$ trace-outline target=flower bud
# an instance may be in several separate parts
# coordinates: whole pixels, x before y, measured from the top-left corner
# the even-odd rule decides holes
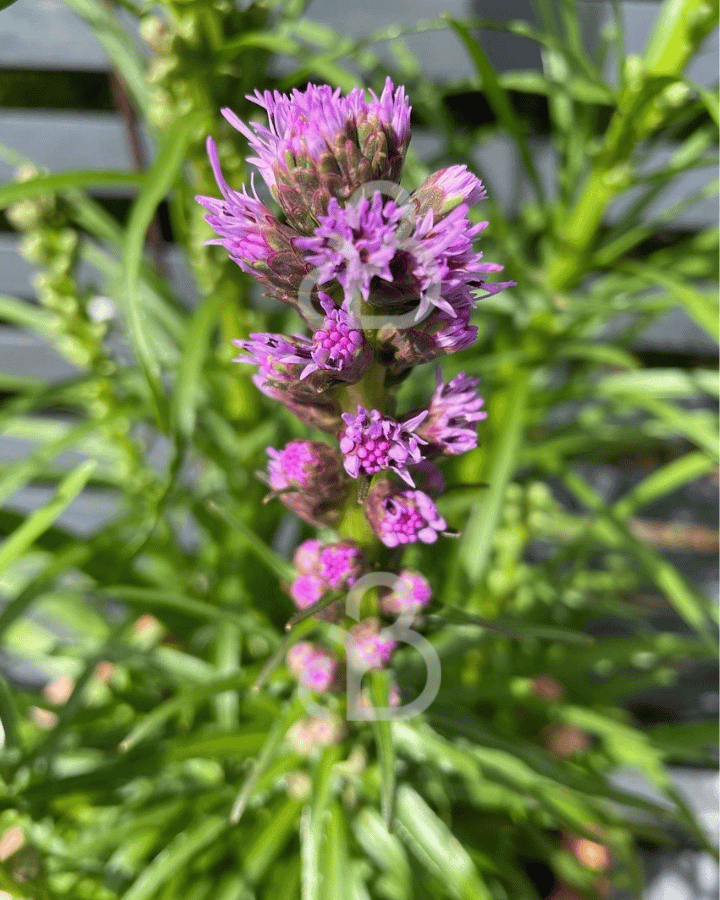
[[[316,441],[295,440],[290,442],[282,451],[268,448],[269,461],[268,472],[270,486],[286,507],[311,524],[329,524],[336,520],[339,514],[339,506],[347,492],[340,455],[327,444]]]
[[[432,591],[428,582],[421,574],[408,570],[402,570],[399,574],[394,586],[389,594],[381,599],[381,609],[388,615],[396,616],[406,612],[414,612],[418,611],[428,604],[432,596]]]
[[[435,218],[440,218],[462,204],[470,206],[485,198],[487,194],[480,180],[463,165],[455,165],[438,171],[430,175],[411,195],[419,217],[432,210]]]
[[[436,541],[439,533],[445,532],[447,526],[445,520],[440,516],[434,503],[428,495],[418,490],[404,490],[398,485],[387,480],[383,480],[372,486],[367,496],[365,509],[367,518],[373,530],[387,547],[391,547],[414,542],[432,543]]]
[[[430,400],[427,417],[417,428],[417,433],[430,445],[428,449],[435,454],[459,455],[477,447],[477,423],[487,418],[487,413],[481,409],[485,401],[477,394],[478,378],[473,378],[461,373],[447,383],[443,383],[439,367],[436,378],[437,387]]]
[[[355,667],[364,670],[380,670],[388,664],[398,643],[391,638],[381,636],[379,621],[375,618],[369,618],[350,629],[347,650],[350,661]]]
[[[285,659],[291,672],[303,686],[309,689],[322,692],[329,689],[335,678],[337,667],[337,658],[331,653],[308,642],[298,642],[289,649]]]

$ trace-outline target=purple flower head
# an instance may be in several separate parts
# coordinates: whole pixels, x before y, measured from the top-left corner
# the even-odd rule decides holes
[[[238,348],[244,351],[246,355],[237,357],[234,362],[257,365],[258,373],[253,379],[261,391],[267,383],[274,386],[291,385],[298,381],[305,365],[311,360],[309,339],[295,335],[288,336],[271,333],[253,333],[248,340],[237,340],[233,342]]]
[[[294,751],[303,756],[312,756],[319,748],[332,746],[338,744],[342,739],[344,731],[342,723],[338,716],[332,715],[328,718],[319,718],[307,717],[293,724],[287,733],[287,742]]]
[[[307,261],[315,266],[319,285],[335,280],[341,285],[347,299],[358,293],[367,301],[371,283],[375,277],[391,283],[394,278],[390,266],[398,250],[397,232],[403,216],[403,209],[377,192],[372,198],[363,197],[357,202],[342,206],[334,198],[329,202],[327,214],[320,217],[320,223],[312,236],[298,239],[297,246],[308,251]]]
[[[432,543],[436,541],[438,534],[444,532],[447,527],[445,520],[440,516],[433,500],[426,494],[418,490],[404,490],[398,485],[386,480],[373,485],[368,494],[365,507],[367,519],[374,531],[386,546],[391,547],[414,542]]]
[[[399,329],[388,325],[378,332],[381,349],[381,356],[385,359],[392,374],[399,374],[413,367],[436,360],[446,355],[466,349],[474,344],[477,339],[478,328],[470,323],[474,300],[469,287],[455,292],[450,297],[454,313],[452,317],[444,309],[436,309],[416,327],[407,329]]]
[[[316,540],[309,540],[302,543],[297,549],[294,556],[294,562],[299,574],[290,587],[291,596],[298,607],[304,609],[314,604],[330,591],[351,587],[366,568],[366,562],[361,546],[350,540],[344,540],[334,543],[324,544]]]
[[[455,456],[477,447],[477,423],[487,418],[487,413],[483,410],[484,400],[477,392],[479,380],[461,373],[448,383],[444,383],[438,366],[436,377],[437,387],[431,398],[428,408],[428,416],[417,430],[436,452]]]
[[[247,160],[256,165],[275,198],[281,205],[290,223],[303,232],[310,232],[333,196],[345,202],[363,183],[379,179],[399,182],[405,154],[410,138],[410,109],[402,87],[396,89],[388,78],[379,99],[372,91],[368,100],[362,89],[354,89],[346,96],[326,85],[309,85],[305,91],[294,90],[288,95],[268,91],[247,97],[267,111],[268,127],[252,121],[247,125],[228,109],[222,110],[226,119],[246,137],[255,156]]]
[[[293,563],[298,572],[304,575],[313,574],[318,568],[321,550],[323,545],[321,541],[317,539],[308,539],[300,544],[296,549],[293,558]]]
[[[311,351],[312,345],[310,339],[297,335],[286,336],[270,333],[250,334],[250,339],[233,342],[248,355],[238,357],[235,361],[256,365],[259,371],[253,377],[253,382],[262,393],[282,403],[302,422],[335,434],[342,424],[338,404],[326,390],[332,382],[330,375],[320,370],[311,373],[305,379],[301,379],[302,371],[312,362]]]
[[[290,587],[290,595],[298,609],[305,609],[317,602],[324,596],[327,590],[327,584],[324,579],[316,575],[310,574],[302,574],[295,579]]]
[[[269,456],[268,473],[270,487],[277,492],[283,504],[304,520],[313,524],[328,524],[335,520],[339,514],[338,506],[346,494],[341,458],[335,449],[322,442],[302,440],[295,440],[286,445],[281,452],[269,447],[267,451]]]
[[[432,304],[452,319],[457,315],[455,300],[462,299],[471,287],[482,285],[486,274],[502,269],[497,264],[482,262],[482,255],[473,250],[473,240],[487,226],[486,222],[473,225],[467,217],[468,205],[462,202],[438,218],[432,208],[419,216],[413,203],[400,207],[377,192],[371,199],[366,197],[343,207],[333,200],[312,236],[298,239],[295,246],[308,251],[307,261],[315,266],[319,285],[336,281],[344,291],[346,309],[359,297],[376,308],[411,311],[420,304]]]
[[[206,243],[222,245],[236,264],[262,284],[270,295],[293,305],[297,302],[297,294],[300,283],[311,269],[292,241],[298,236],[294,229],[282,223],[258,198],[254,190],[251,197],[244,188],[241,192],[231,189],[223,177],[215,143],[208,138],[208,153],[218,185],[222,194],[222,199],[200,196],[196,198],[207,211],[206,220],[219,237]]]
[[[306,365],[300,378],[304,378],[318,370],[326,372],[339,380],[349,383],[354,383],[360,380],[370,366],[373,360],[373,352],[352,315],[334,305],[327,294],[320,292],[320,303],[326,314],[322,327],[313,333],[310,350],[311,362]]]
[[[416,207],[418,215],[422,216],[432,210],[436,219],[440,218],[461,204],[471,206],[488,196],[481,181],[463,165],[455,165],[438,171],[429,176],[412,194],[412,199]]]
[[[375,617],[363,621],[350,629],[347,650],[350,659],[356,668],[378,670],[384,668],[388,663],[398,643],[391,638],[383,637],[380,632],[379,622]]]
[[[352,586],[363,571],[365,563],[363,551],[358,545],[348,539],[336,543],[328,544],[320,551],[319,566],[319,574],[325,581],[330,589],[339,589]]]
[[[410,570],[402,570],[391,592],[381,600],[382,610],[389,615],[398,615],[406,611],[415,612],[427,605],[430,601],[432,593],[429,583],[421,574]]]
[[[362,475],[371,475],[384,470],[394,471],[410,485],[414,485],[408,466],[422,461],[423,454],[419,446],[425,443],[413,430],[427,415],[426,411],[403,423],[399,423],[376,410],[369,411],[359,405],[357,414],[345,413],[341,416],[346,425],[339,435],[340,448],[345,457],[344,462],[345,470],[354,479]]]
[[[325,691],[333,684],[337,669],[337,660],[334,655],[307,642],[298,642],[289,649],[285,659],[291,672],[303,686],[312,690]]]

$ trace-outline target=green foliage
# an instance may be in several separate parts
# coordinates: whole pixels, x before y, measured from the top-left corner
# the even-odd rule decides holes
[[[0,319],[50,345],[73,366],[73,376],[57,383],[0,372],[2,436],[32,445],[25,460],[1,462],[0,637],[6,658],[28,658],[70,692],[63,699],[0,681],[0,828],[22,828],[27,843],[0,874],[0,887],[19,897],[103,900],[217,900],[221,898],[539,900],[527,868],[538,861],[593,898],[598,875],[572,855],[562,834],[603,842],[613,856],[609,878],[640,896],[636,842],[668,843],[678,827],[700,846],[708,842],[671,786],[665,763],[706,761],[714,730],[702,722],[638,729],[622,703],[644,688],[671,684],[685,665],[713,653],[715,626],[709,604],[660,551],[640,539],[637,518],[646,507],[717,467],[716,375],[704,369],[644,369],[632,338],[678,306],[714,337],[717,318],[717,237],[692,233],[664,245],[655,238],[677,215],[716,190],[713,184],[652,222],[646,210],[689,170],[716,167],[716,95],[686,78],[687,65],[717,21],[717,3],[667,0],[643,57],[625,56],[620,17],[602,40],[615,51],[619,81],[611,84],[583,47],[574,3],[540,4],[541,30],[519,21],[503,27],[542,44],[545,72],[495,73],[477,39],[477,24],[446,20],[405,30],[451,29],[476,70],[472,82],[452,90],[482,92],[492,119],[475,127],[453,120],[448,89],[426,78],[396,27],[354,42],[305,17],[301,0],[238,7],[223,0],[163,0],[160,17],[134,9],[152,59],[103,0],[67,0],[95,28],[158,147],[149,172],[38,172],[0,189],[0,205],[23,235],[24,252],[39,268],[39,307],[0,296]],[[244,367],[232,365],[232,340],[255,331],[294,329],[289,312],[257,301],[244,275],[213,248],[194,195],[216,193],[203,144],[215,135],[228,181],[238,185],[248,178],[241,138],[218,115],[222,105],[251,118],[247,92],[323,79],[343,87],[383,84],[380,45],[390,48],[394,81],[405,83],[418,121],[432,124],[440,144],[433,166],[467,163],[487,184],[488,258],[501,260],[519,287],[478,303],[479,343],[444,364],[446,374],[479,373],[490,412],[480,448],[451,463],[441,512],[463,537],[443,550],[411,547],[406,558],[430,577],[436,597],[425,628],[444,666],[441,693],[426,713],[406,722],[348,723],[341,744],[304,758],[287,735],[303,714],[279,651],[292,606],[280,587],[291,571],[282,551],[280,505],[262,503],[265,448],[297,435],[296,425],[256,392]],[[189,310],[143,251],[154,214],[163,200],[197,288],[198,303]],[[500,208],[491,171],[481,171],[486,143],[507,140],[530,190],[518,211]],[[617,501],[606,502],[587,481],[587,464],[631,457],[654,461],[647,477]],[[557,190],[545,186],[523,110],[536,98],[546,99]],[[80,534],[63,514],[82,491],[113,510],[103,525]],[[120,223],[89,195],[95,187],[138,188],[127,222]],[[679,634],[661,632],[636,597],[649,591],[688,626]],[[662,795],[656,802],[617,788],[611,775],[627,766],[640,772]],[[396,674],[409,699],[423,687],[425,672],[411,648],[405,648]],[[50,487],[51,499],[29,515],[13,499],[27,488]],[[419,373],[401,388],[409,400],[432,384],[432,372]],[[292,60],[292,74],[273,77],[273,53]],[[411,153],[408,188],[429,171]],[[383,706],[389,685],[376,678],[372,696]],[[652,155],[671,141],[675,150],[659,165]],[[611,221],[607,212],[623,199],[628,212]],[[94,274],[90,287],[77,281],[81,264]],[[98,298],[111,298],[110,316],[98,315]],[[549,481],[572,502],[562,505],[546,486]]]

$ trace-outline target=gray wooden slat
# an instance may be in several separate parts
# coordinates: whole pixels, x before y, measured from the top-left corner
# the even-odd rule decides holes
[[[0,132],[2,142],[42,166],[54,171],[68,169],[116,169],[127,170],[133,168],[124,125],[116,114],[107,112],[80,112],[0,109]],[[15,166],[0,158],[0,183],[12,180]],[[126,191],[116,188],[111,193],[121,195]],[[145,135],[146,150],[150,151],[150,141]]]
[[[19,254],[19,239],[13,234],[0,232],[0,293],[27,298],[36,296],[32,281],[35,268]],[[174,247],[169,247],[164,254],[170,281],[180,298],[189,303],[197,303],[197,292],[183,255],[181,251]],[[79,282],[81,286],[88,286],[101,280],[95,271],[86,265],[81,265],[79,272]]]
[[[34,335],[5,326],[0,326],[0,372],[44,378],[56,381],[70,378],[78,374],[78,369],[70,364],[51,347],[39,338]]]
[[[62,0],[20,0],[0,13],[0,32],[2,39],[0,46],[0,67],[11,68],[59,69],[100,71],[108,69],[107,57],[103,48],[91,30]]]

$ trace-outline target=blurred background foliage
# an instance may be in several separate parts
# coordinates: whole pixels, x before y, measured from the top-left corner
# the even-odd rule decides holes
[[[594,56],[587,54],[573,0],[537,0],[538,26],[522,21],[496,26],[540,45],[544,71],[496,72],[477,36],[493,24],[446,19],[349,39],[314,21],[302,0],[235,5],[224,0],[164,0],[148,9],[131,1],[65,0],[96,31],[116,70],[99,94],[120,106],[131,133],[149,130],[154,149],[146,170],[46,172],[2,149],[19,167],[18,180],[0,187],[0,203],[36,268],[38,304],[0,295],[0,319],[45,341],[70,362],[76,374],[60,381],[0,371],[0,429],[33,445],[31,454],[1,463],[0,639],[6,664],[30,660],[44,676],[34,684],[0,679],[0,830],[23,836],[0,872],[0,887],[13,897],[103,900],[242,900],[246,898],[533,900],[549,897],[643,896],[637,847],[709,846],[667,773],[666,763],[708,764],[716,739],[712,721],[644,722],[632,704],[642,691],[669,684],[715,653],[714,609],[663,553],[688,539],[682,525],[653,527],[652,506],[717,471],[717,373],[711,365],[646,367],[633,339],[678,306],[715,340],[717,325],[717,232],[672,232],[676,217],[716,192],[717,96],[684,74],[717,20],[717,2],[666,0],[643,55],[626,56],[619,3]],[[464,162],[484,180],[490,194],[476,214],[491,221],[481,247],[519,286],[478,303],[479,342],[443,363],[445,377],[464,371],[481,376],[489,413],[479,449],[449,463],[442,513],[463,536],[451,545],[409,548],[405,560],[431,578],[437,603],[426,629],[444,663],[441,694],[422,717],[377,728],[350,723],[342,743],[302,755],[285,738],[302,713],[282,667],[259,694],[248,689],[280,638],[293,606],[281,589],[292,548],[306,533],[275,504],[262,504],[265,449],[308,432],[253,388],[248,369],[234,365],[231,341],[255,331],[296,331],[293,312],[260,298],[245,276],[214,247],[194,195],[217,193],[205,154],[205,136],[216,136],[228,182],[237,187],[249,180],[243,140],[218,114],[227,105],[245,120],[257,116],[244,94],[317,82],[379,88],[387,74],[407,87],[416,129],[432,133],[436,152],[423,160],[411,150],[404,182],[409,189],[439,166]],[[426,76],[404,39],[410,32],[450,28],[475,70],[471,82],[450,88]],[[528,187],[516,210],[503,209],[482,158],[485,145],[505,139]],[[610,500],[592,480],[593,466],[635,460],[643,476]],[[645,214],[686,172],[705,169],[707,185],[654,218]],[[181,248],[196,287],[196,304],[181,300],[168,273],[165,244]],[[98,528],[74,528],[64,515],[84,495],[110,509]],[[408,699],[424,683],[417,657],[406,649],[396,675]],[[402,385],[405,406],[430,393],[435,373],[427,366]],[[536,135],[547,136],[556,168],[550,185],[538,165]],[[45,504],[26,512],[13,500],[27,485],[46,488]],[[631,768],[654,787],[653,795],[622,789],[616,775]],[[103,202],[92,191],[117,185],[135,189],[130,205]],[[4,80],[3,104],[12,104],[13,81]],[[77,278],[81,265],[94,273],[89,284]],[[395,805],[390,829],[379,811]],[[244,815],[228,821],[238,796]]]

